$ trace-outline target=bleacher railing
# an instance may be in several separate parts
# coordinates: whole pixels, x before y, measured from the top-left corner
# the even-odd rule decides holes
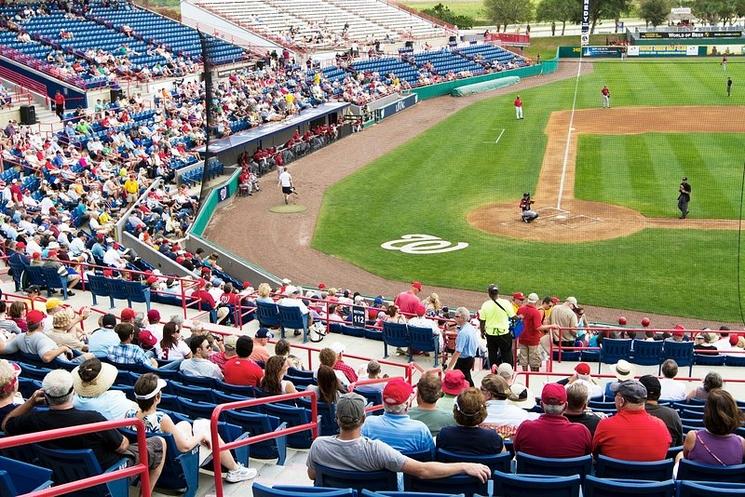
[[[142,497],[151,497],[145,427],[143,421],[137,418],[116,420],[44,431],[22,435],[0,438],[0,450],[8,448],[104,431],[118,428],[135,427],[137,434],[138,453],[140,463],[110,472],[63,484],[25,494],[24,497],[50,497],[60,495],[69,494],[112,481],[136,476],[140,477]]]
[[[532,371],[516,371],[514,376],[515,380],[521,376],[525,376],[525,387],[530,388],[530,377],[542,377],[546,378],[551,377],[566,378],[572,376],[574,372],[554,372]],[[693,377],[688,377],[676,376],[673,380],[685,382],[702,382],[705,378]],[[592,374],[591,378],[612,379],[617,380],[616,376],[612,374]],[[723,383],[745,383],[745,378],[723,378]],[[634,375],[635,380],[639,378],[644,374]]]
[[[222,452],[297,433],[310,430],[314,440],[318,435],[318,420],[317,395],[315,391],[303,391],[294,393],[261,398],[252,399],[217,405],[212,414],[210,427],[211,435],[211,444],[213,455],[213,463],[215,483],[215,497],[224,497],[224,492],[220,456]],[[311,422],[279,430],[221,444],[218,429],[218,424],[220,416],[223,412],[238,409],[274,403],[310,396],[311,406]]]

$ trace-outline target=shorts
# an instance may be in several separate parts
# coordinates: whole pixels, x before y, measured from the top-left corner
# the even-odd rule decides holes
[[[148,468],[152,470],[158,467],[163,460],[164,455],[163,446],[165,445],[163,437],[152,437],[146,439],[148,458]],[[137,444],[132,443],[123,454],[123,457],[127,459],[127,466],[132,466],[139,463],[139,454]]]
[[[282,190],[283,194],[289,195],[290,194],[294,193],[294,188],[292,187],[284,187],[283,185]]]
[[[540,368],[542,360],[542,355],[540,349],[540,345],[528,345],[518,344],[518,363],[523,367],[529,366],[531,368]]]
[[[137,194],[132,194],[128,193],[126,198],[128,203],[132,203],[136,201],[137,199]]]

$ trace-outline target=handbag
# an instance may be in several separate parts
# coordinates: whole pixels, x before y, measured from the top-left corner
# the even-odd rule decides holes
[[[523,331],[524,325],[522,318],[517,315],[513,316],[508,315],[509,323],[509,331],[513,338],[518,338]],[[508,314],[506,310],[496,299],[492,298],[493,302],[506,314]]]

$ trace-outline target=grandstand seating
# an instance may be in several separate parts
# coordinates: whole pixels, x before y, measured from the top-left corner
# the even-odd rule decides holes
[[[656,482],[628,479],[602,479],[588,474],[583,485],[583,497],[624,497],[628,496],[659,497],[672,497],[675,493],[675,482],[671,480]]]
[[[443,49],[439,51],[428,51],[415,53],[413,56],[417,66],[421,69],[425,63],[431,63],[435,70],[439,74],[446,74],[450,72],[457,73],[463,71],[467,71],[475,75],[484,72],[484,67],[473,62],[448,49]]]
[[[732,497],[745,494],[745,484],[716,482],[705,482],[681,481],[679,485],[678,497]]]
[[[632,474],[636,480],[664,481],[672,478],[673,466],[674,461],[670,459],[659,461],[646,462],[626,461],[611,458],[600,454],[597,459],[595,472],[596,476],[603,478],[623,478]]]
[[[100,467],[92,449],[72,450],[52,449],[35,444],[34,449],[41,465],[53,470],[53,479],[56,484],[72,482],[107,472],[112,472],[125,466],[126,462],[122,459],[104,471]],[[106,484],[76,492],[76,496],[83,497],[128,497],[128,480],[116,480]]]
[[[494,471],[494,494],[506,497],[541,497],[549,495],[557,497],[578,497],[580,492],[580,475],[566,476],[522,475],[512,474]]]
[[[20,495],[47,488],[52,485],[52,470],[6,457],[0,457],[0,496],[5,497],[15,497]]]

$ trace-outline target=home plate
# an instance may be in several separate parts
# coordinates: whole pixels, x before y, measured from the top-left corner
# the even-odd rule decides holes
[[[559,214],[555,216],[555,219],[560,220],[565,220],[569,217],[565,214]]]

